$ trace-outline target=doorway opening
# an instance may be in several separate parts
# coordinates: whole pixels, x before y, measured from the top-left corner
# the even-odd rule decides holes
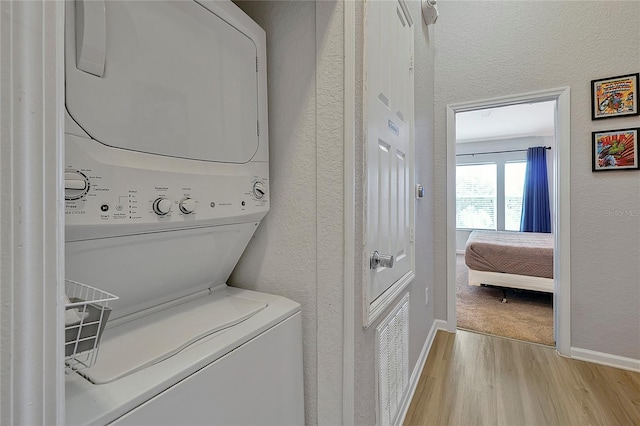
[[[447,115],[447,268],[448,330],[453,331],[458,327],[555,346],[562,355],[570,352],[569,307],[569,88],[561,88],[546,91],[462,104],[449,105]],[[470,270],[465,259],[468,242],[486,246],[499,234],[505,234],[507,240],[533,237],[531,232],[520,232],[520,224],[527,153],[529,147],[537,147],[547,159],[550,214],[550,230],[534,234],[543,234],[549,246],[548,278],[532,272],[502,270],[473,265]],[[488,318],[501,317],[493,331],[481,325],[469,326],[469,321],[483,321],[462,311],[459,319],[464,325],[457,323],[458,311],[468,300],[459,301],[458,287],[488,296],[495,313],[483,314]],[[480,252],[480,262],[486,265],[528,263],[507,257],[503,260],[485,259]],[[503,333],[499,329],[513,331],[519,320],[524,334]],[[514,254],[516,249],[500,247],[498,252]],[[534,277],[532,281],[517,281],[521,274]],[[546,313],[536,313],[535,305],[546,306]],[[541,317],[547,331],[539,329]],[[538,338],[543,334],[547,337],[542,341]],[[501,303],[505,295],[507,304]]]
[[[550,219],[555,214],[553,202],[553,158],[552,151],[555,147],[555,120],[556,100],[493,107],[456,113],[456,292],[457,328],[552,346],[556,345],[553,330],[553,231]],[[543,174],[538,180],[525,179],[528,170],[531,178],[534,170],[528,149],[541,151]],[[546,192],[546,197],[528,199],[544,205],[544,209],[524,202],[525,190],[536,191],[531,185],[543,183],[539,190]],[[535,226],[527,226],[529,213],[533,215]]]

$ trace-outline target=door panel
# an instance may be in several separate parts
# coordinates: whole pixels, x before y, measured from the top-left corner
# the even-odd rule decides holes
[[[412,189],[413,171],[413,74],[412,65],[413,43],[413,28],[411,19],[404,12],[398,1],[367,1],[366,6],[365,43],[365,115],[367,146],[367,171],[368,175],[367,206],[367,257],[377,250],[381,254],[394,255],[394,266],[370,269],[366,303],[370,304],[391,291],[395,284],[413,274],[413,244],[411,240],[414,202]]]

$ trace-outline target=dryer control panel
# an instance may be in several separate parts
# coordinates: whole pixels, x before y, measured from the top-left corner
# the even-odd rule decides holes
[[[269,197],[268,164],[264,162],[251,162],[243,164],[230,164],[188,160],[134,152],[107,147],[92,140],[67,134],[67,152],[65,176],[66,224],[68,228],[75,226],[115,225],[125,233],[183,227],[206,226],[260,220],[268,211]],[[120,225],[131,225],[124,228]]]

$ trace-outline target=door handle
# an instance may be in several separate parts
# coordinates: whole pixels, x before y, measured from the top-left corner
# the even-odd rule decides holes
[[[106,17],[105,4],[104,0],[76,0],[75,5],[76,45],[76,54],[77,68],[88,73],[101,77],[104,75],[104,71],[106,54]]]
[[[370,269],[376,270],[379,266],[389,268],[393,267],[395,259],[393,255],[388,255],[380,254],[376,249],[373,253],[370,258]]]

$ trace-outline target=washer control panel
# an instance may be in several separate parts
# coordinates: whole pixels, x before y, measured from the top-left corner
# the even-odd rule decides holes
[[[171,212],[172,202],[167,198],[163,197],[159,197],[154,200],[153,204],[153,210],[157,215],[162,216],[169,214]]]
[[[65,175],[66,225],[124,224],[146,224],[180,222],[192,222],[194,226],[199,221],[214,221],[239,216],[263,216],[268,210],[268,166],[266,161],[239,165],[205,163],[179,159],[162,159],[156,169],[151,169],[142,161],[145,154],[137,153],[122,153],[118,155],[132,155],[134,161],[112,164],[108,161],[96,161],[102,156],[92,156],[77,147],[81,144],[98,144],[93,141],[66,135],[68,148]],[[111,148],[100,146],[98,150],[107,150]],[[172,170],[171,164],[181,165]]]
[[[257,199],[262,199],[265,197],[266,193],[266,187],[265,183],[261,180],[260,180],[253,182],[253,196]]]
[[[179,203],[179,207],[180,211],[184,214],[190,214],[195,212],[196,208],[196,201],[193,199],[188,197],[184,197]]]
[[[86,195],[89,191],[90,187],[89,180],[85,174],[77,170],[70,170],[65,173],[65,200],[76,200],[80,199]]]

